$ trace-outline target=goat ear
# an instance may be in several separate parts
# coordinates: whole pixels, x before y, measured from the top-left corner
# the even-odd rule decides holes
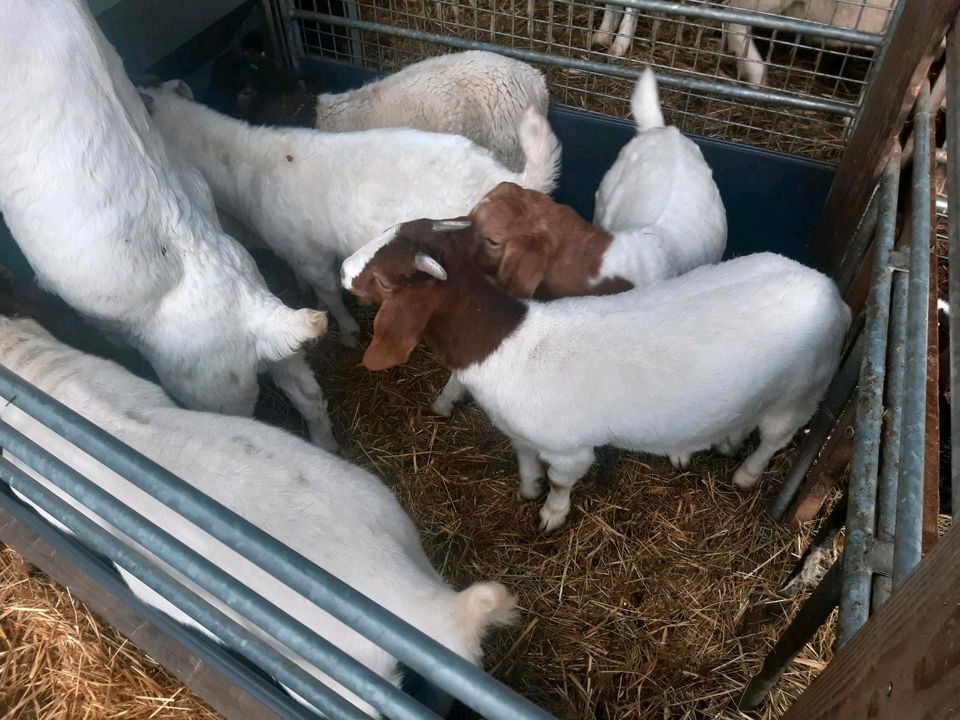
[[[148,114],[153,115],[154,109],[155,109],[154,102],[154,98],[150,95],[146,93],[139,92],[140,97],[144,104]]]
[[[497,273],[497,281],[509,295],[520,298],[532,298],[545,276],[551,253],[551,245],[543,241],[536,240],[532,242],[507,242]]]
[[[174,79],[163,84],[164,88],[176,94],[189,100],[195,100],[191,89],[187,83],[181,79]]]
[[[384,370],[405,363],[420,340],[433,313],[436,304],[429,290],[406,289],[386,297],[374,319],[374,337],[364,354],[363,363],[366,368],[372,371]]]

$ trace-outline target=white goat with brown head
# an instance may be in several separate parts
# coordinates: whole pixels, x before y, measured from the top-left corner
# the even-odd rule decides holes
[[[813,414],[837,366],[851,315],[831,279],[779,255],[759,254],[700,268],[645,289],[598,297],[568,298],[545,303],[513,298],[489,280],[475,261],[477,238],[469,221],[419,220],[396,227],[344,262],[342,284],[353,292],[381,304],[374,323],[374,338],[363,357],[366,368],[380,370],[404,363],[421,340],[437,355],[501,431],[510,437],[518,456],[521,498],[537,498],[546,463],[550,492],[540,514],[544,531],[560,526],[568,516],[570,490],[594,463],[594,447],[610,444],[624,449],[680,457],[715,446],[730,449],[759,427],[760,445],[737,469],[732,481],[741,488],[753,487],[773,456]]]

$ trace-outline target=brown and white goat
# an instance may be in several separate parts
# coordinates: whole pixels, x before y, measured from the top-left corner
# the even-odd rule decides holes
[[[539,516],[546,532],[562,525],[569,511],[569,491],[594,463],[594,446],[611,446],[679,458],[715,446],[732,447],[759,427],[761,444],[738,468],[732,480],[741,488],[753,487],[772,457],[813,414],[837,366],[850,314],[831,279],[782,256],[764,253],[702,267],[644,290],[604,296],[568,298],[545,303],[514,298],[490,281],[475,261],[476,235],[468,222],[418,220],[397,226],[346,260],[340,272],[345,289],[382,304],[374,322],[374,337],[362,360],[369,370],[382,370],[404,363],[421,339],[447,365],[493,422],[511,440],[518,456],[521,498],[537,498],[546,463],[551,490]]]
[[[594,225],[585,221],[571,208],[509,182],[503,182],[488,193],[470,215],[483,239],[483,258],[488,268],[495,268],[498,281],[512,294],[521,297],[556,297],[609,294],[652,283],[687,272],[700,265],[719,261],[725,249],[727,236],[726,212],[711,170],[697,145],[674,127],[665,125],[654,74],[646,69],[637,84],[630,103],[637,130],[603,178],[597,192]]]

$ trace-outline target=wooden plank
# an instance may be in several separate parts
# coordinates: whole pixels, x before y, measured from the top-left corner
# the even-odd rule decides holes
[[[830,193],[812,247],[812,256],[815,265],[834,277],[838,275],[840,259],[844,256],[901,131],[946,31],[960,9],[960,0],[911,0],[900,3],[902,10],[899,21],[894,29],[885,58],[872,75],[857,126],[849,140]]]
[[[817,517],[827,499],[838,486],[842,475],[852,458],[856,408],[856,401],[850,401],[845,409],[817,459],[809,471],[807,478],[784,517],[783,522],[789,526],[795,528]]]
[[[960,572],[960,529],[954,527],[921,563],[785,714],[783,720],[903,720],[917,718],[936,720],[960,717]]]
[[[137,646],[195,692],[215,710],[231,720],[281,720],[280,716],[268,709],[255,697],[238,686],[225,675],[211,666],[129,604],[128,600],[94,580],[62,552],[57,550],[40,535],[4,508],[0,506],[0,540],[41,570],[56,582],[66,587],[100,617],[114,627]]]

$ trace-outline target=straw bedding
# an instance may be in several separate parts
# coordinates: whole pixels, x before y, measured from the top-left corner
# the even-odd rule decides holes
[[[489,643],[488,666],[494,675],[564,719],[583,718],[692,719],[776,718],[829,660],[832,630],[826,627],[792,665],[762,711],[744,716],[733,703],[793,611],[795,601],[777,594],[807,540],[775,525],[764,516],[764,506],[793,454],[788,450],[776,459],[758,491],[744,494],[733,489],[728,478],[736,462],[701,453],[687,473],[673,470],[665,460],[630,454],[621,457],[612,483],[594,469],[575,491],[570,522],[551,537],[536,531],[536,504],[516,501],[515,463],[508,445],[475,405],[461,406],[449,420],[432,416],[427,407],[447,376],[428,352],[417,350],[408,365],[384,373],[370,374],[360,364],[361,350],[345,350],[328,338],[312,352],[312,361],[329,394],[335,424],[347,457],[379,474],[394,490],[419,527],[429,555],[442,574],[460,587],[479,579],[498,579],[516,591],[523,611],[519,625],[496,633]],[[0,555],[0,653],[0,720],[98,718],[214,718],[213,713],[71,597],[6,551]],[[293,427],[299,421],[276,393],[266,392],[258,414]],[[363,325],[370,331],[372,315],[364,310]]]

